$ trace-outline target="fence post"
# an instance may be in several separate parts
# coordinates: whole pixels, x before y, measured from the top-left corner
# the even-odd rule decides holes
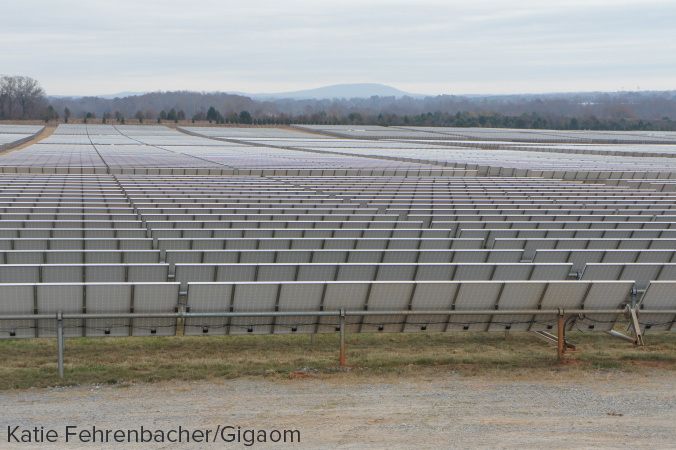
[[[340,327],[340,341],[339,362],[339,366],[342,367],[346,366],[346,347],[345,342],[346,324],[345,325],[346,320],[345,311],[342,307],[340,310],[340,314],[339,318],[340,322],[339,329]]]
[[[59,311],[56,316],[57,324],[57,342],[58,362],[57,360],[58,372],[59,378],[64,379],[64,326],[63,321],[62,312]]]

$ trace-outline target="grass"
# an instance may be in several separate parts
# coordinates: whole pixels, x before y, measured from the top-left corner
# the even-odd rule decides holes
[[[56,343],[54,339],[0,340],[0,389],[92,384],[110,384],[172,380],[197,380],[254,376],[287,377],[298,370],[325,377],[340,371],[337,365],[338,349],[338,335],[290,335],[284,336],[171,337],[127,338],[70,338],[66,340],[65,379],[60,381],[56,373]],[[569,353],[564,364],[557,363],[555,348],[526,333],[464,333],[420,334],[348,334],[347,359],[352,372],[367,374],[404,373],[423,369],[454,371],[467,375],[491,373],[515,376],[525,373],[541,372],[610,370],[639,371],[659,369],[676,371],[676,334],[656,333],[647,336],[647,346],[640,348],[603,334],[570,333],[568,338],[578,346],[577,351]]]

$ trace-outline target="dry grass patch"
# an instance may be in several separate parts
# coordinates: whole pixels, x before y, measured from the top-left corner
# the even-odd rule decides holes
[[[337,366],[338,335],[291,335],[285,336],[171,337],[131,338],[74,338],[66,340],[65,380],[59,380],[56,374],[56,342],[52,339],[0,341],[0,389],[107,383],[150,382],[165,380],[194,380],[259,376],[287,378],[292,373],[299,371],[308,372],[315,376],[329,377],[342,372]],[[648,346],[641,348],[602,334],[570,333],[569,338],[578,345],[578,351],[570,353],[565,364],[557,363],[555,349],[527,333],[513,333],[507,336],[500,333],[467,333],[421,334],[374,334],[348,335],[348,363],[352,373],[393,374],[423,369],[454,371],[467,375],[491,373],[513,377],[536,372],[540,375],[564,371],[586,371],[607,370],[636,371],[660,369],[676,370],[676,334],[647,335]]]

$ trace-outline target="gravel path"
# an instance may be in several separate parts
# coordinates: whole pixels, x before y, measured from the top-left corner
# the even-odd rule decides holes
[[[7,426],[55,428],[62,436],[66,425],[122,429],[143,427],[166,430],[178,427],[216,429],[219,424],[269,430],[283,428],[301,430],[301,444],[283,448],[556,448],[589,447],[676,448],[676,373],[657,372],[649,376],[613,373],[588,374],[576,382],[554,376],[540,381],[515,381],[493,376],[466,377],[445,373],[425,373],[416,378],[409,376],[336,375],[275,381],[247,379],[189,383],[175,382],[144,385],[41,389],[0,392],[0,403],[3,407],[0,434],[0,448],[43,448],[47,447],[7,443]],[[176,445],[166,444],[122,445],[108,446],[115,448],[246,448],[243,444],[211,444]],[[78,444],[65,448],[100,448],[99,444]],[[281,448],[279,444],[255,444],[253,448]]]

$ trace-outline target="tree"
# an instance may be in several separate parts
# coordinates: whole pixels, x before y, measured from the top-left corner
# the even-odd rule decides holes
[[[205,117],[205,113],[202,111],[200,111],[195,114],[194,114],[192,118],[194,124],[195,121],[204,121],[206,116]]]
[[[0,119],[23,119],[38,118],[44,115],[48,105],[46,100],[44,91],[37,81],[29,77],[19,76],[2,76],[0,79]]]
[[[177,120],[182,121],[186,119],[186,115],[184,111],[183,110],[179,110],[177,114]]]
[[[69,119],[71,116],[71,112],[69,108],[67,107],[65,107],[63,112],[64,120],[65,123],[68,123]]]
[[[44,117],[45,123],[47,123],[52,120],[58,120],[59,116],[55,109],[54,109],[52,105],[49,105],[46,110]]]
[[[159,115],[159,119],[160,121],[165,120],[167,120],[167,114],[165,110],[162,110]],[[158,123],[160,123],[159,121]]]
[[[140,111],[137,111],[134,117],[138,120],[140,124],[142,124],[145,116],[143,112],[139,110]]]
[[[252,122],[252,117],[250,113],[245,110],[240,112],[239,117],[239,122],[245,124],[251,124]]]
[[[348,120],[350,124],[363,124],[363,118],[361,114],[359,113],[350,113],[348,116]]]
[[[207,112],[206,116],[206,120],[208,120],[210,124],[212,121],[216,121],[218,118],[218,114],[216,110],[213,106],[210,106]]]
[[[102,116],[102,123],[104,124],[108,122],[111,118],[111,113],[109,112],[104,112]]]
[[[167,114],[166,119],[172,121],[176,121],[177,117],[177,114],[175,109],[173,107]]]

